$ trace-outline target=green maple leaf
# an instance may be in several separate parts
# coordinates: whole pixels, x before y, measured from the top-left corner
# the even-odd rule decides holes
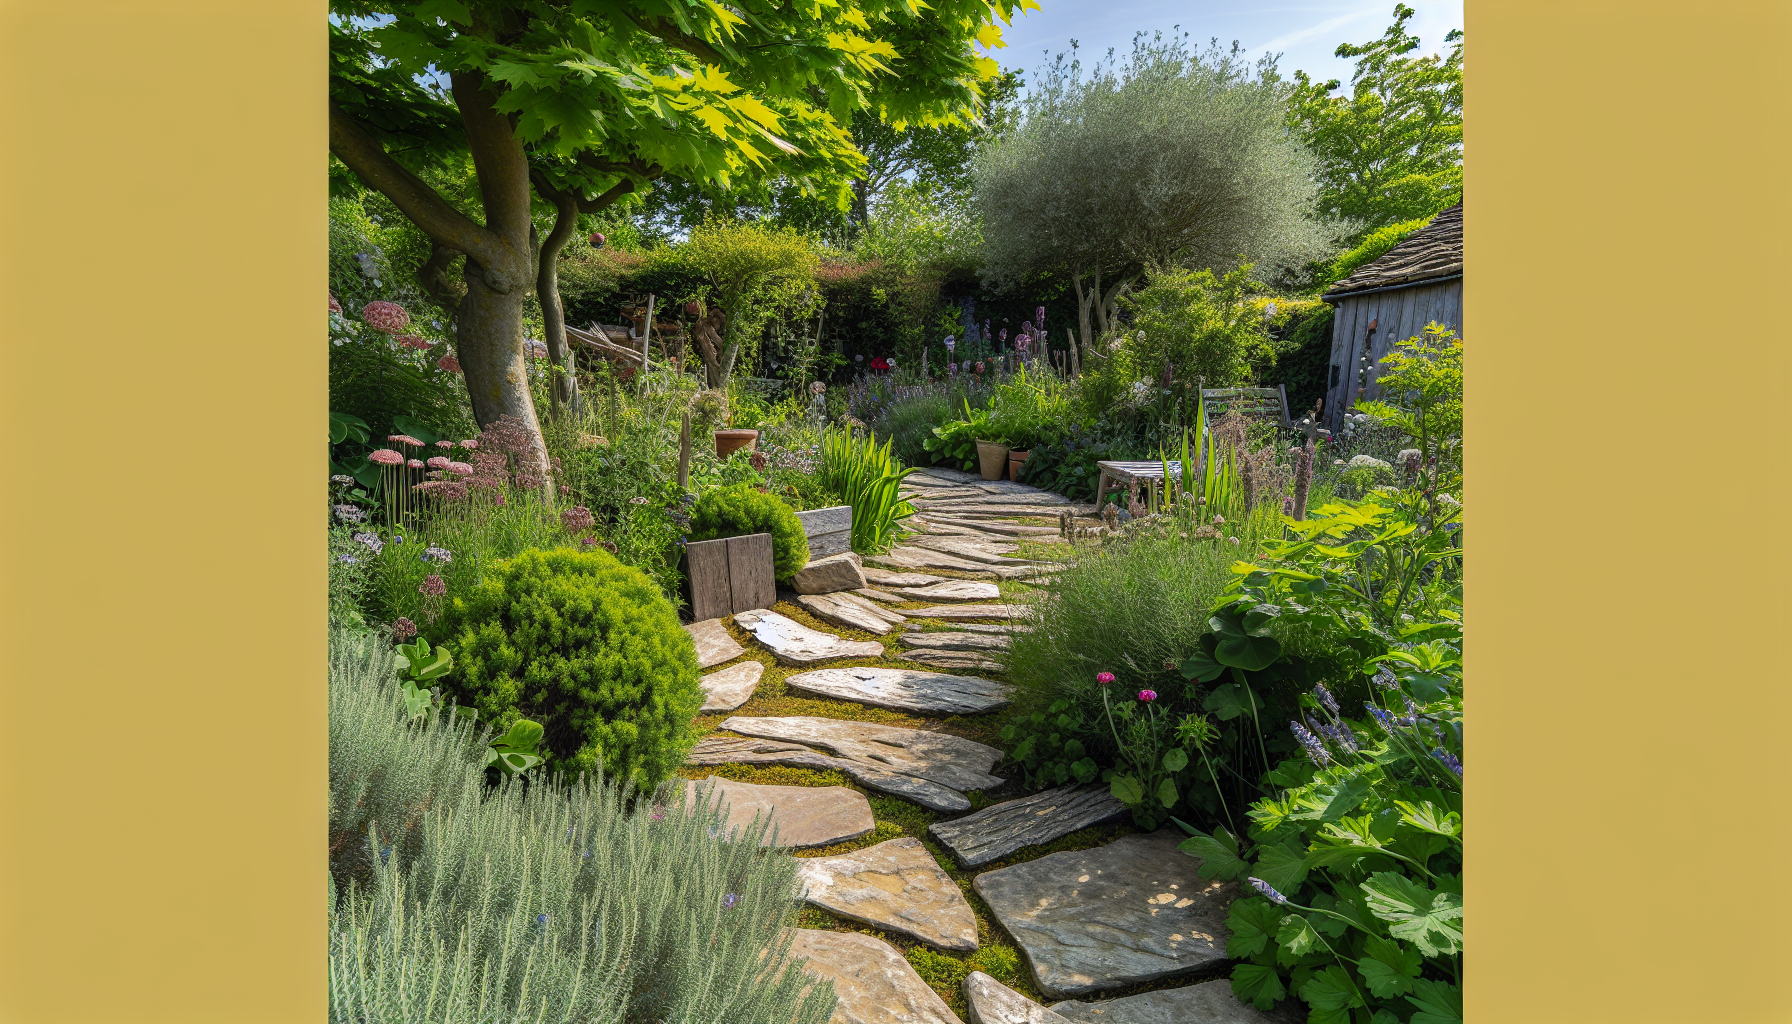
[[[1463,915],[1462,897],[1458,893],[1431,890],[1402,875],[1392,872],[1378,872],[1360,886],[1368,898],[1368,907],[1376,917],[1388,923],[1391,936],[1413,942],[1425,956],[1451,955],[1461,950],[1463,937],[1461,922]]]
[[[1412,979],[1417,978],[1421,972],[1423,959],[1417,952],[1389,939],[1378,936],[1370,936],[1364,945],[1362,958],[1358,962],[1358,968],[1370,992],[1378,998],[1389,998],[1414,991]]]
[[[1355,984],[1343,968],[1334,964],[1314,973],[1310,979],[1299,988],[1299,995],[1316,1011],[1327,1011],[1338,1012],[1365,1005]],[[1309,1022],[1322,1019],[1315,1014],[1309,1014]],[[1336,1020],[1348,1020],[1348,1016],[1340,1016]]]
[[[1278,960],[1291,964],[1297,959],[1318,949],[1323,951],[1320,938],[1306,917],[1298,914],[1290,914],[1283,918],[1276,934],[1276,941],[1279,947]]]
[[[1305,853],[1292,845],[1279,844],[1263,847],[1259,852],[1254,876],[1268,883],[1279,892],[1292,897],[1306,879],[1308,872]]]
[[[1203,702],[1203,710],[1214,714],[1223,721],[1253,714],[1253,708],[1260,710],[1265,706],[1259,701],[1255,701],[1253,695],[1248,687],[1237,683],[1233,683],[1215,688]]]
[[[1233,994],[1242,1001],[1249,1001],[1260,1010],[1268,1010],[1287,993],[1276,968],[1254,964],[1241,964],[1235,968],[1231,980]]]
[[[1230,934],[1226,949],[1228,956],[1235,959],[1249,957],[1268,949],[1272,938],[1278,932],[1283,913],[1265,897],[1256,896],[1234,902],[1230,905],[1226,924]]]

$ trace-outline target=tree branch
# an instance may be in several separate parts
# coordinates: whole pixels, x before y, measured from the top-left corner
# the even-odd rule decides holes
[[[625,11],[625,16],[645,32],[708,63],[720,66],[726,66],[731,63],[725,56],[701,39],[688,35],[659,18],[645,18],[632,11]]]
[[[482,263],[498,259],[502,248],[498,237],[452,206],[432,188],[390,156],[368,130],[332,104],[330,111],[330,151],[368,185],[388,198],[438,245],[467,255]]]
[[[529,165],[520,139],[516,137],[509,117],[495,110],[496,97],[487,87],[486,79],[480,73],[458,70],[451,73],[452,91],[466,130],[482,196],[487,227],[508,250],[501,259],[479,261],[489,272],[501,268],[514,259],[528,260],[528,234],[532,226],[529,196]]]

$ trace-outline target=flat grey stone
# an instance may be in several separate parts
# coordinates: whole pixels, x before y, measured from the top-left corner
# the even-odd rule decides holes
[[[797,603],[818,618],[854,629],[885,636],[897,622],[907,621],[898,616],[894,622],[888,615],[878,614],[881,609],[862,598],[852,601],[842,599],[855,595],[835,594],[804,594],[797,597]]]
[[[1036,491],[1029,493],[987,494],[981,498],[967,499],[938,499],[930,501],[923,499],[914,502],[918,508],[938,508],[944,506],[973,505],[994,505],[1027,508],[1035,510],[1039,506],[1059,506],[1071,504],[1066,497],[1051,492]]]
[[[797,512],[796,516],[802,524],[808,540],[811,560],[819,559],[849,551],[851,536],[851,506],[835,506],[828,508]]]
[[[1006,636],[1033,630],[1034,626],[1020,622],[985,623],[953,622],[949,629],[938,632],[975,632]],[[912,623],[909,628],[914,631],[919,628]]]
[[[936,569],[947,569],[976,574],[1000,575],[988,565],[947,553],[907,545],[896,547],[886,554],[870,556],[866,559],[873,564],[897,568]]]
[[[1065,998],[1167,978],[1223,969],[1226,963],[1226,909],[1238,892],[1237,883],[1203,882],[1196,877],[1200,861],[1177,851],[1182,834],[1169,828],[1147,835],[1129,835],[1100,848],[1057,853],[976,876],[972,885],[1022,949],[1041,991],[1052,998]]]
[[[792,577],[792,587],[800,594],[825,594],[861,588],[867,585],[860,557],[855,553],[848,551],[822,558],[812,560]]]
[[[998,586],[992,583],[967,580],[951,580],[933,585],[906,589],[902,594],[906,599],[911,600],[957,603],[999,600],[1001,595]]]
[[[1077,1024],[1288,1024],[1301,1018],[1298,1010],[1292,1010],[1298,999],[1286,1001],[1270,1012],[1260,1011],[1233,995],[1230,980],[1218,979],[1180,988],[1164,989],[1116,999],[1095,1002],[1069,1001],[1056,1004],[1050,1009]]]
[[[874,568],[866,568],[864,572],[867,579],[871,584],[881,587],[906,588],[920,587],[943,582],[949,582],[948,578],[909,572],[898,572]]]
[[[932,632],[909,632],[902,635],[901,642],[907,646],[949,651],[961,651],[978,653],[1001,652],[1009,649],[1010,641],[1007,636],[995,633],[981,632],[936,631]]]
[[[733,659],[745,653],[745,649],[730,636],[718,617],[690,624],[684,627],[695,643],[700,667],[707,668]]]
[[[965,817],[933,823],[928,832],[949,849],[960,863],[969,868],[996,861],[1027,846],[1045,844],[1087,827],[1125,817],[1129,813],[1104,784],[1061,787],[990,806]]]
[[[982,678],[891,668],[857,667],[823,669],[790,676],[785,681],[786,686],[794,690],[896,710],[943,715],[996,711],[1009,703],[1010,687]]]
[[[699,781],[686,780],[685,787],[691,800],[706,799],[709,804],[726,806],[726,825],[731,829],[745,828],[757,815],[762,822],[769,818],[777,835],[767,832],[765,844],[796,848],[831,845],[868,834],[876,826],[866,796],[843,786],[819,787],[757,785],[714,777]]]
[[[961,526],[987,533],[1019,537],[1058,537],[1061,532],[1058,527],[1037,526],[997,521],[980,521],[964,519],[947,519],[933,518],[928,521],[942,525]]]
[[[926,665],[931,668],[961,671],[1000,673],[1007,671],[1005,665],[986,656],[960,651],[924,649],[906,650],[897,656],[898,660],[910,661]]]
[[[947,485],[983,482],[980,475],[945,466],[936,466],[922,469],[906,478],[905,481],[922,481],[930,478]]]
[[[790,954],[807,959],[804,969],[814,977],[831,981],[839,1001],[829,1024],[961,1024],[958,1018],[895,948],[875,937],[855,932],[797,928]]]
[[[934,550],[957,554],[972,550],[987,555],[998,555],[1018,550],[1018,542],[1004,537],[1000,538],[983,534],[970,528],[955,528],[952,533],[931,534],[915,537],[909,543]]]
[[[1012,604],[965,604],[912,609],[905,609],[903,615],[912,618],[951,620],[990,619],[1026,619],[1031,614],[1024,606]]]
[[[836,635],[813,630],[785,616],[767,610],[753,610],[735,614],[736,624],[753,633],[756,639],[786,664],[803,665],[832,659],[862,657],[879,657],[884,653],[882,645],[874,641],[850,641]]]
[[[905,603],[909,598],[870,586],[853,591],[853,593],[870,600],[887,603]]]
[[[1070,1024],[1065,1018],[1018,993],[980,971],[973,971],[965,979],[962,986],[967,1005],[967,1024]]]
[[[805,901],[837,915],[882,929],[904,933],[940,949],[968,952],[978,949],[976,917],[960,888],[940,867],[919,839],[904,837],[839,856],[798,859],[798,879]]]
[[[989,773],[1004,755],[1000,749],[947,733],[864,722],[816,717],[758,717],[734,716],[723,721],[719,728],[746,736],[800,743],[828,750],[839,757],[922,778],[959,790],[982,790],[1000,787],[1004,780]]]
[[[706,700],[699,710],[704,712],[721,711],[731,711],[747,702],[753,694],[764,670],[763,663],[749,660],[699,678],[699,684],[706,693]]]
[[[686,765],[708,767],[726,764],[773,764],[821,770],[841,771],[868,788],[903,797],[931,810],[952,813],[968,810],[971,805],[967,797],[957,790],[915,776],[903,774],[873,763],[832,756],[797,743],[764,739],[709,735],[699,740],[687,758]]]

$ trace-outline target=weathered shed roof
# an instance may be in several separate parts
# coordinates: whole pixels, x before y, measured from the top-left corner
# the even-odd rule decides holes
[[[1331,299],[1352,293],[1421,282],[1461,274],[1463,267],[1463,205],[1460,203],[1437,214],[1431,223],[1415,232],[1380,257],[1364,265],[1326,291],[1324,298]]]

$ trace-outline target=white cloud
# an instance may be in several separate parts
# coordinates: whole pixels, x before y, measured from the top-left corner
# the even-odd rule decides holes
[[[1333,18],[1280,36],[1253,49],[1266,52],[1277,52],[1316,36],[1332,32],[1336,29],[1382,10],[1381,6],[1377,5]]]

